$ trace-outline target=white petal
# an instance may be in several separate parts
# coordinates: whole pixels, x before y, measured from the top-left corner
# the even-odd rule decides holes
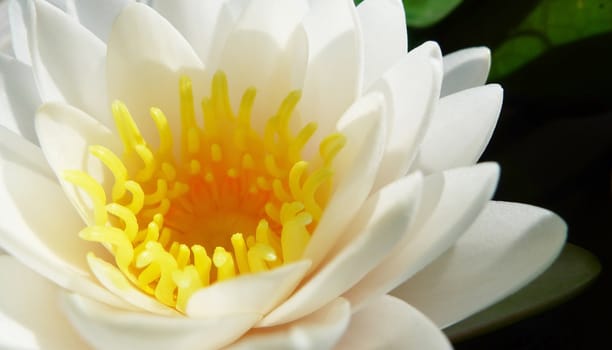
[[[358,5],[357,11],[362,29],[364,52],[364,87],[367,88],[400,59],[408,50],[408,43],[405,16],[402,1],[398,0],[365,0]]]
[[[279,44],[286,42],[290,37],[292,32],[299,24],[309,8],[307,0],[282,1],[274,0],[252,0],[246,3],[238,20],[233,32],[246,31],[250,31],[268,36],[269,39]]]
[[[249,2],[242,0],[224,0],[214,1],[184,0],[179,2],[171,0],[153,0],[153,7],[161,14],[172,23],[175,28],[180,32],[191,45],[210,71],[214,72],[219,65],[221,53],[228,36],[233,29],[238,19]]]
[[[29,142],[25,139],[11,131],[1,126],[0,127],[0,158],[9,162],[20,164],[34,172],[53,180],[56,179],[52,171],[49,167],[45,158],[40,148]]]
[[[0,255],[0,278],[2,285],[0,292],[0,348],[5,349],[35,350],[42,349],[87,349],[88,347],[71,326],[59,308],[59,302],[60,288],[51,282],[30,270],[12,257],[5,255]]]
[[[57,183],[48,177],[35,172],[27,164],[14,162],[10,159],[3,158],[0,176],[2,177],[1,187],[2,191],[1,201],[2,205],[3,219],[0,223],[1,230],[8,232],[0,237],[6,241],[12,241],[16,244],[23,245],[25,249],[43,249],[49,253],[56,252],[59,257],[66,259],[72,271],[86,275],[87,269],[83,259],[88,249],[87,244],[78,238],[76,234],[83,225],[81,221],[65,198]],[[8,250],[9,244],[2,244]]]
[[[121,311],[75,294],[71,294],[64,297],[66,311],[71,322],[81,335],[85,339],[94,347],[101,350],[110,349],[114,350],[133,349],[163,350],[170,349],[200,349],[204,346],[208,348],[219,348],[228,344],[235,340],[243,334],[261,317],[255,313],[242,313],[211,318],[166,317],[143,313]]]
[[[308,8],[306,0],[288,1],[252,0],[247,3],[222,49],[217,68],[224,71],[228,77],[231,101],[235,111],[238,109],[240,98],[248,87],[257,87],[257,96],[252,114],[254,118],[253,123],[256,129],[263,130],[264,125],[263,120],[275,114],[283,100],[291,90],[302,88],[308,53],[306,36],[300,23]],[[244,64],[247,57],[248,63]]]
[[[186,313],[191,317],[203,318],[208,317],[217,317],[229,314],[245,312],[258,314],[263,316],[275,307],[291,293],[302,279],[311,265],[309,261],[302,261],[287,265],[262,273],[241,276],[230,280],[216,283],[193,294],[188,303]]]
[[[385,295],[375,300],[366,307],[353,315],[347,331],[336,348],[338,349],[412,349],[419,350],[424,349],[431,350],[452,349],[450,342],[434,323],[415,308],[396,298]]]
[[[385,96],[388,120],[387,132],[389,133],[384,157],[378,172],[377,179],[374,187],[378,188],[406,174],[422,140],[438,100],[442,76],[441,53],[437,43],[427,42],[411,51],[406,55],[379,80],[374,83],[370,90],[382,92]]]
[[[26,25],[30,20],[29,3],[25,0],[10,0],[8,9],[9,17],[11,40],[13,52],[16,58],[24,64],[31,65],[29,43]]]
[[[191,45],[203,62],[209,62],[208,58],[209,54],[212,54],[211,50],[220,36],[225,40],[230,29],[233,25],[235,21],[230,12],[227,8],[226,1],[212,1],[190,0],[179,1],[171,0],[154,0],[153,7],[173,25],[185,38]]]
[[[332,302],[311,314],[294,322],[275,327],[255,329],[249,332],[236,343],[228,348],[233,350],[240,349],[279,349],[330,349],[334,346],[345,331],[348,325],[351,316],[349,303],[345,300],[341,298],[337,298]]]
[[[499,174],[498,164],[484,163],[471,167],[454,169],[426,177],[423,186],[423,193],[419,209],[408,234],[384,260],[381,264],[371,271],[354,287],[344,295],[355,309],[367,303],[371,298],[385,294],[428,264],[447,250],[470,225],[474,221],[493,194]]]
[[[466,89],[483,85],[486,81],[489,72],[491,61],[491,54],[489,49],[485,47],[474,47],[456,51],[444,56],[444,77],[441,94],[441,97]]]
[[[309,56],[301,103],[297,107],[302,117],[306,120],[315,120],[318,124],[318,132],[314,135],[310,144],[318,146],[321,139],[333,131],[338,120],[354,101],[362,90],[362,75],[363,55],[360,38],[359,27],[356,10],[352,0],[312,0],[310,13],[304,18],[304,25],[308,41]]]
[[[34,114],[37,108],[40,104],[40,97],[35,85],[31,67],[15,59],[0,54],[0,72],[1,76],[0,87],[0,124],[21,135],[26,138],[31,142],[38,143],[34,128]]]
[[[30,50],[32,54],[32,60],[34,75],[43,101],[65,101],[95,117],[107,125],[111,125],[110,110],[106,95],[105,64],[105,48],[104,43],[83,27],[74,19],[52,5],[41,1],[34,1],[34,7],[35,15],[32,20],[29,27]]]
[[[439,171],[446,169],[474,164],[483,152],[491,137],[501,109],[503,94],[503,89],[499,85],[493,84],[462,91],[442,98],[438,104],[434,117],[422,143],[419,155],[413,167],[428,173]]]
[[[325,262],[319,271],[283,304],[273,311],[260,322],[261,326],[275,325],[295,320],[308,314],[321,307],[337,297],[357,282],[381,261],[406,232],[409,223],[415,212],[420,194],[421,176],[417,174],[411,177],[404,178],[385,187],[369,198],[348,227],[345,235],[334,249],[337,253]]]
[[[315,55],[326,49],[330,43],[337,39],[339,35],[343,35],[350,32],[354,35],[360,34],[354,31],[361,30],[357,27],[359,24],[358,16],[353,2],[345,0],[309,0],[310,10],[304,19],[307,29],[309,40],[312,49],[311,54]],[[358,36],[355,36],[355,40],[360,40]],[[333,21],[328,21],[331,19],[336,19]]]
[[[59,103],[50,103],[42,106],[39,110],[36,117],[36,128],[42,149],[48,161],[63,187],[69,198],[87,223],[93,223],[93,205],[88,194],[84,190],[69,182],[63,180],[63,171],[68,170],[80,170],[88,173],[102,184],[108,190],[114,182],[113,176],[98,159],[90,155],[88,147],[92,145],[103,145],[119,156],[121,148],[114,134],[99,122],[81,111],[71,106]]]
[[[88,271],[85,259],[87,251],[95,251],[101,255],[105,254],[100,244],[92,244],[79,239],[78,233],[83,227],[83,223],[55,180],[46,175],[41,174],[36,167],[32,167],[31,163],[16,160],[13,153],[1,152],[0,163],[0,210],[3,218],[0,222],[0,246],[29,267],[63,287],[110,303],[124,307],[126,304],[93,281]]]
[[[103,41],[106,42],[110,33],[112,25],[116,17],[127,3],[130,1],[128,0],[66,0],[67,7],[72,7],[80,23],[88,29],[99,38]]]
[[[313,269],[317,267],[330,250],[347,225],[369,194],[382,156],[385,132],[384,117],[384,102],[382,96],[378,94],[370,94],[357,101],[346,113],[338,123],[337,130],[346,137],[346,145],[339,153],[334,163],[334,182],[338,184],[324,211],[320,221],[304,253],[304,257],[313,261]]]
[[[147,142],[155,146],[158,142],[158,132],[148,110],[152,107],[160,108],[167,116],[176,116],[180,112],[179,103],[179,80],[182,75],[188,75],[194,82],[194,96],[203,97],[204,84],[197,79],[203,76],[203,65],[189,44],[171,24],[152,9],[142,4],[132,3],[125,7],[114,23],[108,43],[107,64],[108,97],[111,101],[120,100],[125,103]],[[180,117],[169,118],[168,121],[174,133],[174,140],[180,140]]]
[[[557,215],[544,209],[516,203],[490,202],[482,213],[466,233],[459,239],[454,247],[429,266],[395,290],[394,294],[409,302],[431,318],[438,326],[443,327],[450,325],[476,312],[514,292],[541,273],[553,262],[563,246],[566,236],[566,225]]]
[[[238,18],[250,0],[221,0],[224,1],[233,18]]]

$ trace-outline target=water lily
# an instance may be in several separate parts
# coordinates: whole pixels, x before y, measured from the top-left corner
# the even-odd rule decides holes
[[[43,1],[14,1],[9,4],[14,57],[1,56],[2,89],[0,246],[9,254],[0,256],[2,283],[0,343],[3,347],[32,348],[168,349],[241,348],[399,348],[434,349],[451,347],[440,329],[462,319],[523,286],[551,263],[565,240],[565,225],[559,217],[545,210],[521,204],[490,201],[498,180],[499,166],[491,163],[475,164],[491,135],[501,107],[502,91],[498,85],[484,85],[489,67],[489,50],[475,47],[442,57],[437,43],[429,42],[408,51],[402,3],[398,0],[366,0],[356,8],[350,0],[153,1],[151,6],[123,0],[103,1],[68,1],[61,9]],[[400,285],[401,300],[386,294]]]

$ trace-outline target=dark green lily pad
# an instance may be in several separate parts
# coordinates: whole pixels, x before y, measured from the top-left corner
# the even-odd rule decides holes
[[[593,282],[601,270],[601,266],[597,258],[592,254],[584,249],[572,244],[566,244],[558,259],[541,275],[525,287],[501,301],[478,313],[444,330],[447,336],[454,342],[466,340],[501,328],[542,312],[566,301],[577,295]]]

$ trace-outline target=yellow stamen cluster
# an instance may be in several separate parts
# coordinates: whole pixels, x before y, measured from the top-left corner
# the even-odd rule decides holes
[[[302,150],[317,128],[315,123],[306,124],[296,135],[290,131],[289,121],[300,98],[298,90],[287,95],[275,115],[268,119],[262,135],[251,128],[251,117],[256,91],[253,87],[244,92],[237,114],[231,109],[226,76],[219,71],[212,80],[211,96],[202,100],[204,128],[197,124],[190,78],[182,77],[179,84],[181,129],[179,155],[175,155],[173,137],[165,114],[159,108],[151,108],[150,113],[159,133],[159,146],[155,151],[148,145],[125,105],[117,100],[112,106],[113,116],[125,150],[121,157],[101,145],[90,146],[90,153],[101,161],[114,176],[114,184],[107,194],[102,185],[87,173],[71,170],[65,171],[64,178],[87,192],[93,202],[94,222],[79,233],[83,239],[102,243],[110,250],[120,271],[136,286],[165,304],[183,312],[189,298],[195,291],[212,283],[232,278],[237,275],[260,272],[300,259],[313,231],[320,219],[331,190],[332,161],[345,144],[342,134],[331,134],[321,142],[316,165],[302,160]]]

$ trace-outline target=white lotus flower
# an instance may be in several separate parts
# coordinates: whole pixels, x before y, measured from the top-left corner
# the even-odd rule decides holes
[[[502,90],[498,85],[484,85],[489,66],[489,50],[482,48],[465,49],[442,58],[437,44],[429,42],[407,52],[404,16],[400,0],[366,0],[356,8],[351,0],[153,1],[152,7],[123,0],[68,1],[63,11],[44,1],[11,1],[10,10],[14,57],[2,56],[0,204],[0,245],[9,255],[0,255],[0,347],[27,349],[109,349],[300,348],[450,348],[440,329],[493,303],[528,282],[552,262],[566,238],[564,221],[546,210],[525,205],[490,201],[499,176],[497,164],[475,164],[492,133],[501,106]],[[401,284],[401,300],[386,294]]]

